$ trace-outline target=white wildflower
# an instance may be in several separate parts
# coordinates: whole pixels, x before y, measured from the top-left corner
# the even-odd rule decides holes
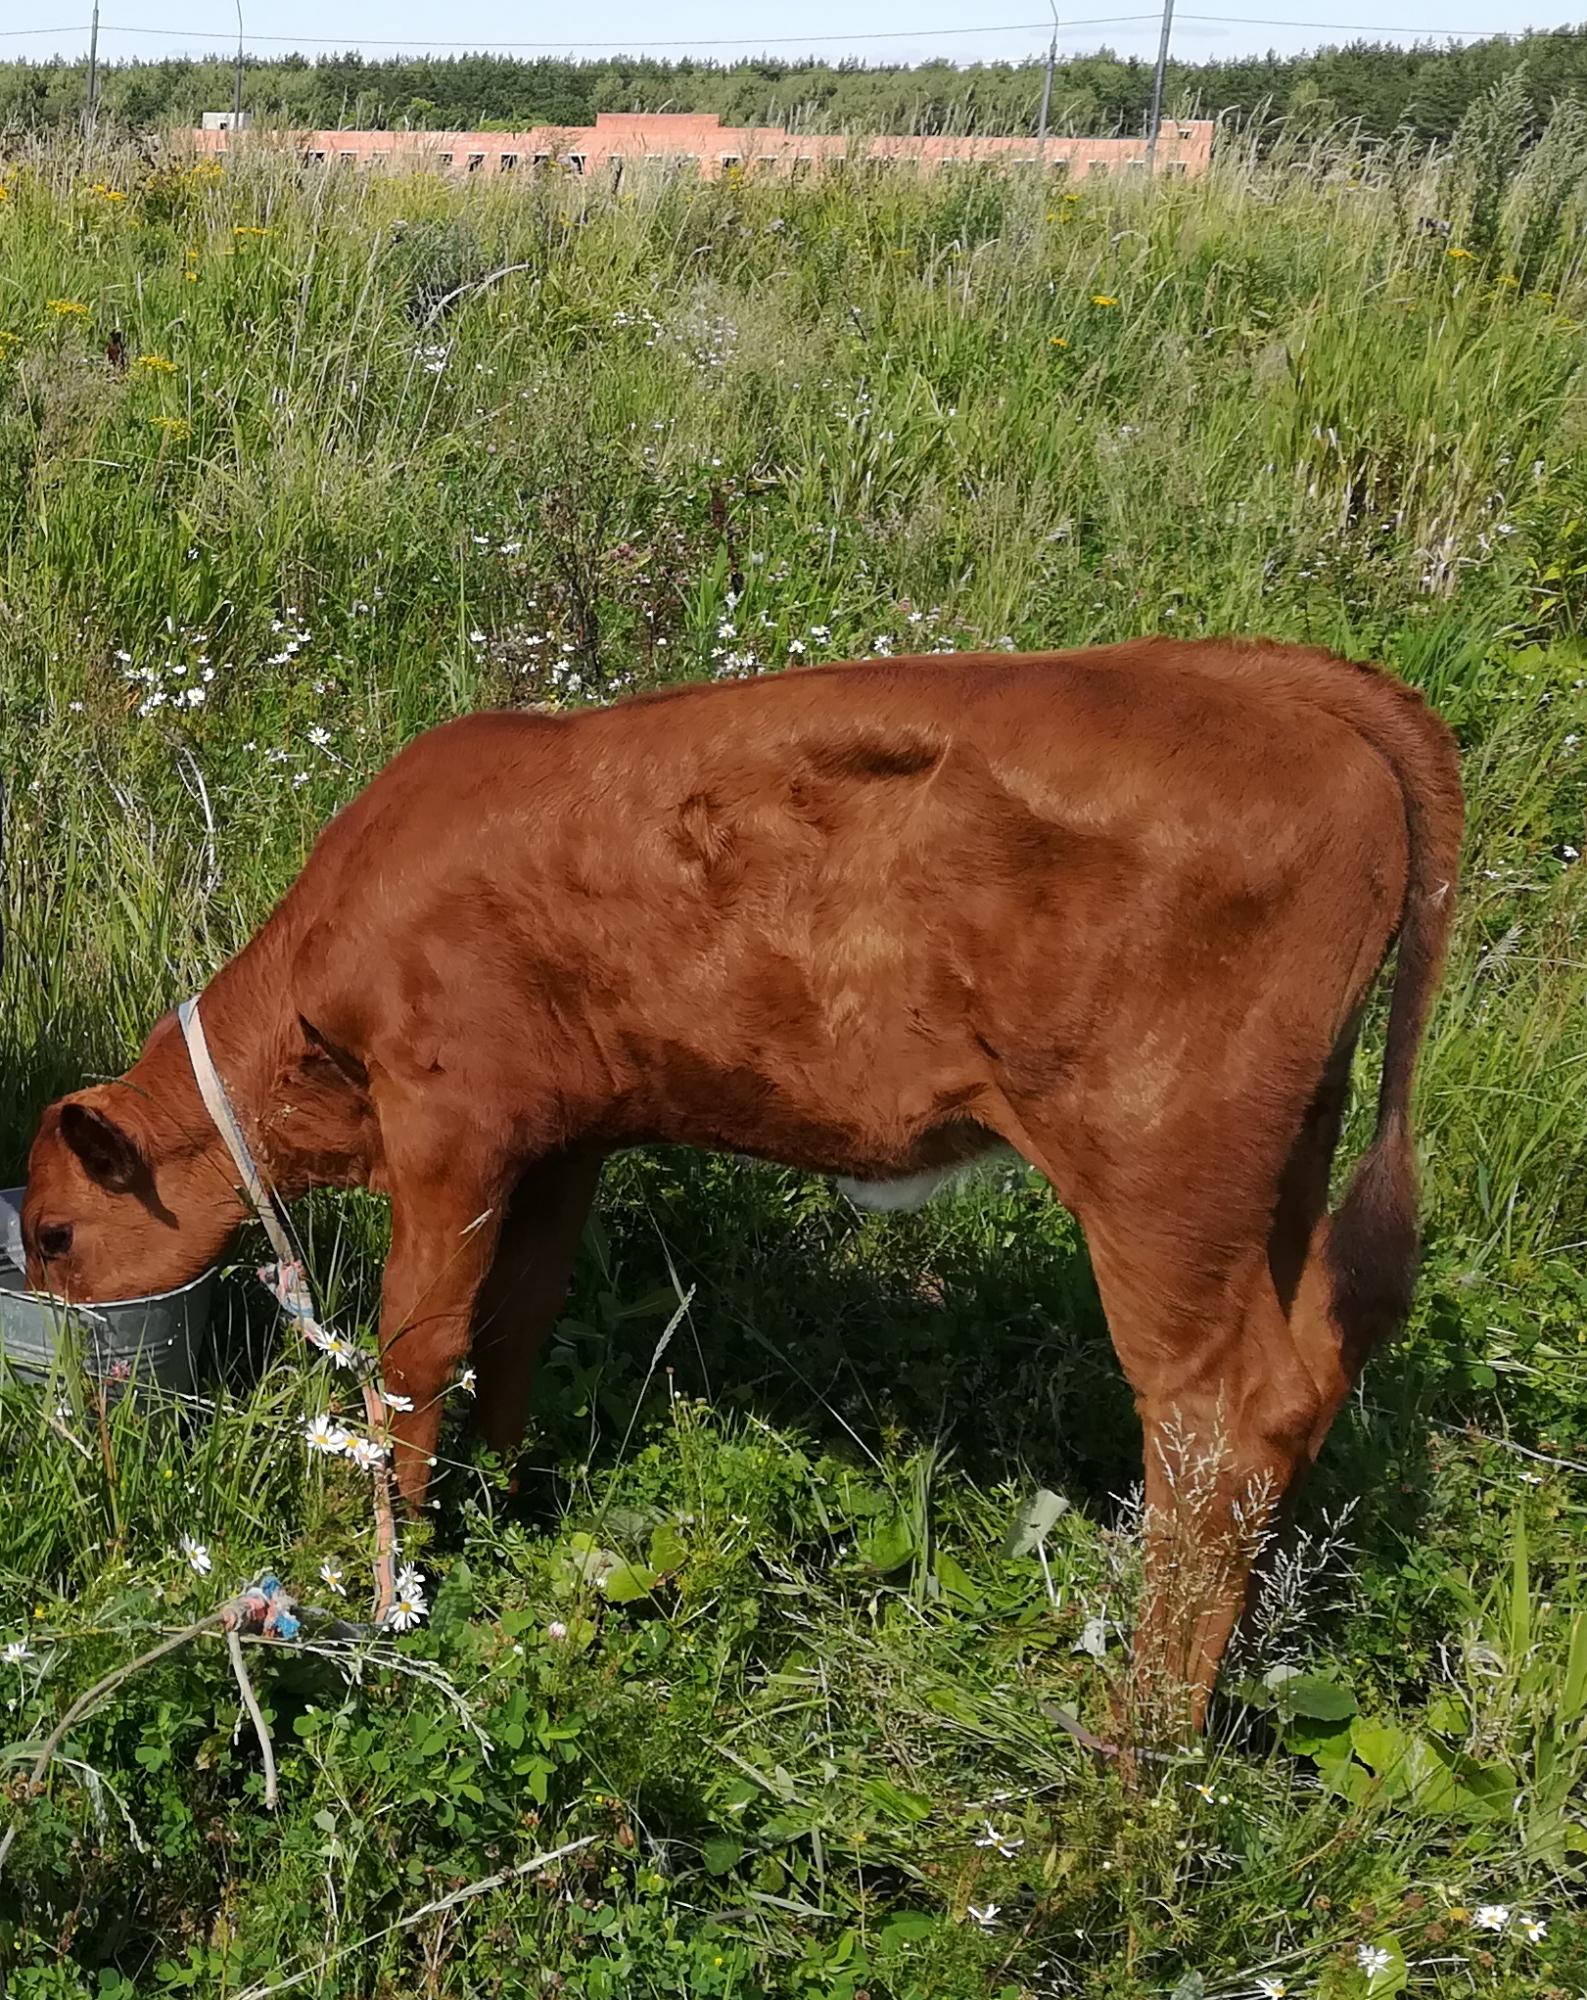
[[[341,1366],[355,1367],[359,1359],[358,1351],[348,1339],[340,1333],[320,1329],[317,1337],[309,1336],[315,1345],[331,1360]]]
[[[552,1620],[546,1628],[546,1635],[548,1639],[559,1642],[565,1640],[568,1635],[568,1627],[562,1620]]]
[[[179,1550],[195,1573],[202,1576],[209,1574],[213,1567],[212,1557],[207,1547],[192,1536],[184,1534],[179,1540]]]
[[[1516,1927],[1524,1938],[1529,1942],[1535,1944],[1543,1942],[1547,1935],[1547,1923],[1543,1920],[1527,1914],[1523,1914],[1516,1917]]]
[[[989,1930],[993,1928],[1001,1906],[994,1903],[990,1903],[983,1907],[979,1907],[972,1904],[967,1905],[967,1915],[982,1929]]]
[[[25,1640],[18,1639],[7,1643],[0,1654],[0,1658],[7,1665],[17,1665],[31,1656],[31,1649]]]
[[[372,1471],[380,1467],[386,1458],[386,1447],[372,1437],[351,1437],[345,1448],[347,1454],[361,1469]]]
[[[321,1580],[330,1591],[337,1595],[345,1596],[346,1592],[343,1569],[338,1565],[328,1560],[320,1566],[319,1575]]]
[[[1388,1969],[1393,1962],[1391,1954],[1384,1948],[1366,1944],[1358,1946],[1356,1957],[1358,1966],[1371,1978]]]
[[[470,1366],[464,1368],[458,1379],[458,1387],[466,1393],[472,1394],[475,1390],[477,1379],[476,1369]]]
[[[1511,1912],[1507,1906],[1491,1904],[1483,1904],[1474,1911],[1472,1921],[1475,1928],[1499,1933],[1505,1930],[1510,1922]]]
[[[1255,1984],[1260,2000],[1284,2000],[1290,1991],[1287,1985],[1281,1978],[1257,1977]]]
[[[309,1450],[331,1454],[340,1454],[348,1450],[350,1442],[349,1433],[326,1412],[320,1412],[305,1425],[304,1436]]]
[[[1009,1859],[1025,1845],[1023,1838],[999,1832],[990,1820],[984,1822],[985,1833],[977,1837],[974,1844],[980,1848],[995,1848],[1003,1858]]]
[[[405,1632],[420,1623],[428,1613],[428,1605],[421,1591],[416,1590],[405,1592],[399,1589],[386,1615],[386,1621],[396,1632]]]
[[[412,1397],[400,1393],[382,1390],[382,1400],[390,1409],[401,1412],[410,1412],[415,1408]]]

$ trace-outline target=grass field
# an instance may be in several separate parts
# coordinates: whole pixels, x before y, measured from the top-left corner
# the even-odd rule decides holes
[[[1587,760],[1587,297],[1568,131],[1518,161],[1499,122],[1433,170],[1390,154],[1224,155],[1207,183],[1044,190],[1014,181],[466,186],[308,174],[262,156],[219,172],[58,150],[12,158],[0,197],[0,750],[9,784],[0,1177],[18,1179],[37,1109],[59,1090],[125,1065],[158,1012],[197,986],[272,906],[323,820],[419,728],[482,703],[581,702],[671,680],[866,653],[1235,630],[1306,639],[1394,666],[1437,701],[1464,743],[1472,820],[1458,942],[1420,1093],[1430,1250],[1414,1324],[1335,1427],[1261,1625],[1230,1677],[1211,1735],[1131,1792],[1051,1722],[1043,1703],[1103,1722],[1133,1609],[1138,1438],[1074,1228],[1028,1176],[1008,1172],[916,1217],[858,1219],[826,1185],[722,1160],[659,1154],[614,1169],[541,1385],[520,1495],[452,1435],[432,1526],[410,1538],[432,1605],[418,1630],[356,1655],[252,1654],[281,1769],[274,1817],[223,1648],[206,1637],[128,1680],[71,1734],[45,1794],[23,1811],[22,1774],[72,1697],[267,1566],[325,1605],[324,1563],[365,1587],[368,1497],[355,1471],[305,1451],[301,1430],[336,1385],[277,1332],[247,1244],[223,1304],[248,1352],[211,1408],[101,1407],[82,1383],[0,1391],[0,1786],[21,1832],[0,1884],[0,1973],[19,2000],[242,1993],[964,2000],[969,1996],[1578,1995],[1586,1986],[1587,1595],[1581,1569],[1587,1446],[1587,904],[1579,865]],[[317,1276],[340,1325],[369,1329],[383,1247],[380,1205],[353,1197],[308,1205]],[[586,1837],[575,1855],[436,1909],[449,1895]]]

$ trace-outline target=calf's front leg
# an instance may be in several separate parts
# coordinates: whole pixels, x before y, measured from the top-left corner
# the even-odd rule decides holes
[[[508,1176],[503,1172],[471,1171],[455,1156],[432,1171],[391,1172],[392,1241],[383,1284],[379,1340],[384,1388],[413,1406],[394,1408],[390,1421],[398,1493],[411,1510],[423,1503],[448,1389],[468,1348],[477,1299],[496,1254]]]

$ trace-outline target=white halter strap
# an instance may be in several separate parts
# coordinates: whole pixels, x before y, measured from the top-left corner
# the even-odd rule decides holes
[[[278,1204],[255,1161],[209,1050],[199,1010],[197,995],[181,1003],[177,1014],[199,1093],[238,1170],[244,1192],[262,1224],[274,1251],[284,1266],[296,1262],[297,1256],[284,1225]]]

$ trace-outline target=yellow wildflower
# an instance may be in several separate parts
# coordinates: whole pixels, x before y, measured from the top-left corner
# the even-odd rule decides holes
[[[137,357],[134,365],[139,369],[156,374],[173,374],[177,372],[176,364],[164,357],[153,354],[142,354]]]
[[[51,299],[46,301],[49,310],[61,317],[78,316],[89,317],[89,307],[82,302],[66,299]]]
[[[0,204],[10,198],[10,187],[5,183],[0,181]]]
[[[1519,285],[1519,280],[1515,275],[1507,273],[1500,276],[1496,281],[1499,287],[1507,289],[1517,289]]]
[[[172,416],[157,416],[149,420],[154,427],[163,431],[173,438],[182,439],[191,436],[191,425],[183,418]]]
[[[1057,335],[1050,337],[1050,345],[1060,348],[1066,349],[1069,345],[1068,339]]]
[[[275,232],[268,227],[249,225],[238,225],[233,228],[233,236],[241,238],[261,238],[270,236]]]
[[[126,193],[97,180],[86,187],[85,193],[91,197],[103,200],[112,204],[124,202],[127,198]]]
[[[1101,308],[1114,308],[1119,304],[1116,297],[1100,293],[1091,296],[1091,303],[1095,306]]]
[[[1470,249],[1457,245],[1451,245],[1446,252],[1447,257],[1456,260],[1470,259],[1474,254]]]

